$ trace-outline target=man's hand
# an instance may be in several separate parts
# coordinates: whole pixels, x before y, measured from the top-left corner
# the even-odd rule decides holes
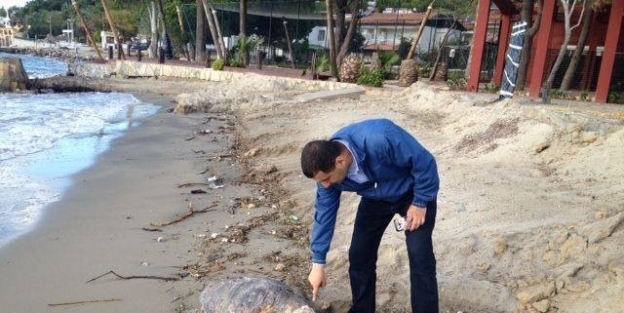
[[[315,301],[318,297],[320,289],[326,286],[326,276],[324,266],[320,264],[313,264],[312,269],[310,273],[308,278],[311,285],[313,289],[313,296],[312,300]]]
[[[408,231],[412,231],[416,230],[425,223],[426,209],[422,207],[418,207],[412,204],[407,211],[406,217],[405,230]]]

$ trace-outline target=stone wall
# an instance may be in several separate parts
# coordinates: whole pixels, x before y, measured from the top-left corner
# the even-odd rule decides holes
[[[127,78],[132,77],[165,77],[188,78],[219,82],[226,82],[241,78],[246,75],[259,75],[259,74],[224,71],[216,71],[210,68],[192,67],[177,65],[160,64],[132,61],[123,61],[119,61],[102,64],[90,63],[75,63],[70,65],[70,69],[75,75],[80,76],[96,78],[104,78],[114,76]],[[289,85],[296,86],[300,88],[307,89],[341,90],[354,87],[353,85],[339,82],[311,80],[292,78],[287,78],[275,76],[265,76],[270,80],[274,80]]]

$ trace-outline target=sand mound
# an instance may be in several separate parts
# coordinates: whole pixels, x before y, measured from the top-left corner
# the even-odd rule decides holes
[[[522,106],[512,101],[492,102],[496,95],[480,95],[441,91],[420,82],[404,89],[371,89],[359,99],[341,99],[298,104],[291,100],[304,89],[251,79],[219,85],[206,91],[178,96],[178,112],[230,110],[239,118],[240,143],[247,150],[256,149],[246,158],[253,164],[249,180],[256,180],[265,169],[270,169],[271,181],[283,190],[282,205],[309,225],[312,218],[315,184],[299,174],[299,149],[309,140],[328,137],[339,128],[352,122],[375,117],[390,118],[407,129],[436,155],[442,179],[437,224],[434,236],[437,257],[442,311],[502,312],[614,312],[624,306],[624,253],[619,247],[624,239],[622,182],[624,155],[624,129],[621,123],[608,123],[593,117],[582,119],[539,107]],[[404,247],[404,235],[389,228],[380,248],[378,266],[378,303],[380,312],[403,311],[409,306],[407,257]],[[329,283],[320,296],[342,311],[350,305],[346,258],[358,199],[358,195],[344,194],[331,251],[328,256]]]

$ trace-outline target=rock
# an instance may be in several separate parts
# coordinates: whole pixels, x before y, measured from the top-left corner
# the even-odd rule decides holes
[[[607,238],[612,235],[612,234],[619,225],[621,225],[624,220],[624,214],[619,213],[611,217],[604,219],[598,222],[590,224],[580,229],[581,232],[588,238],[588,242],[591,244],[597,243]]]
[[[495,242],[494,249],[495,256],[500,257],[507,249],[507,244],[505,240],[501,238]]]
[[[523,304],[527,304],[543,300],[549,298],[553,294],[555,290],[555,286],[553,282],[546,282],[541,284],[527,287],[520,291],[516,294],[516,298]]]
[[[282,282],[276,280],[264,278],[258,278],[240,277],[234,279],[215,281],[208,284],[202,292],[199,298],[204,313],[227,313],[231,312],[244,313],[269,312],[292,313],[314,313],[315,311],[310,305],[306,299],[294,293],[292,289]]]
[[[532,304],[533,308],[534,308],[540,312],[544,313],[548,311],[550,307],[550,302],[548,299],[544,299],[544,300],[539,301]]]
[[[28,85],[28,77],[24,68],[22,62],[20,58],[0,58],[0,92],[9,91],[26,90]]]

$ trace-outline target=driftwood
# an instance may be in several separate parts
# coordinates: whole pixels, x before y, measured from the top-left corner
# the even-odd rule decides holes
[[[150,223],[151,226],[161,227],[166,226],[180,222],[192,216],[197,213],[205,213],[212,210],[209,209],[216,207],[218,205],[215,203],[203,209],[195,211],[193,207],[193,205],[191,201],[189,204],[189,210],[187,214],[175,220],[167,222],[154,223]]]
[[[85,304],[96,303],[113,302],[122,301],[122,299],[101,299],[99,300],[89,300],[72,302],[58,303],[48,304],[48,306],[56,307],[57,306],[65,306],[70,305]]]
[[[137,279],[153,279],[167,281],[176,281],[180,279],[180,277],[168,277],[158,276],[148,275],[126,276],[122,276],[111,270],[111,271],[108,272],[91,279],[85,282],[88,283],[94,281],[109,274],[113,274],[114,275],[120,279],[124,280]]]
[[[184,188],[198,186],[210,186],[210,184],[206,183],[184,183],[186,184],[181,184],[177,187],[180,188]]]

